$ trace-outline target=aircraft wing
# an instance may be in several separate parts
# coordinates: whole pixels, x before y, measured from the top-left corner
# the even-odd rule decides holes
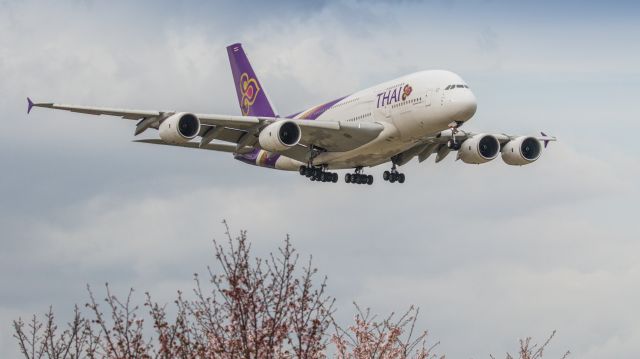
[[[375,139],[383,129],[382,125],[375,123],[342,122],[310,120],[286,119],[295,123],[301,128],[301,138],[300,143],[297,147],[306,147],[315,146],[331,152],[340,152],[355,149]],[[257,137],[262,129],[272,123],[284,119],[277,117],[243,116],[208,114],[194,114],[200,120],[201,128],[198,134],[201,138],[200,144],[195,147],[202,147],[214,140],[218,140],[237,144],[235,153],[246,146],[251,147],[258,147]],[[171,111],[135,110],[71,105],[52,103],[35,103],[28,98],[28,114],[34,106],[94,115],[109,115],[139,121],[136,126],[135,136],[150,128],[158,128],[161,122],[177,112]],[[288,150],[289,154],[295,153],[295,157],[301,157],[297,154],[304,152],[299,148],[294,151]],[[182,147],[193,147],[190,145]]]
[[[132,141],[140,144],[141,143],[154,144],[170,146],[182,147],[208,150],[233,153],[236,152],[236,146],[231,144],[217,143],[212,143],[202,146],[196,142],[188,142],[179,144],[173,143],[167,143],[160,139],[144,139]]]
[[[452,130],[445,130],[433,136],[427,137],[417,142],[413,147],[398,155],[397,162],[400,166],[407,163],[413,158],[417,156],[421,163],[435,153],[436,155],[436,163],[442,161],[451,151],[447,145],[447,142],[455,137],[456,142],[461,143],[477,134],[476,133],[459,130],[454,133]],[[502,134],[492,134],[498,141],[502,145],[521,136]],[[558,140],[553,136],[549,136],[542,132],[540,136],[532,136],[542,143],[546,149],[548,143]]]

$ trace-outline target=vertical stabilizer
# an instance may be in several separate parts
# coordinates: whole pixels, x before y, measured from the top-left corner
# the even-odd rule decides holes
[[[243,115],[248,116],[261,116],[276,117],[275,112],[269,101],[264,89],[255,74],[243,49],[241,44],[237,43],[227,47],[227,50],[235,84],[240,107]]]

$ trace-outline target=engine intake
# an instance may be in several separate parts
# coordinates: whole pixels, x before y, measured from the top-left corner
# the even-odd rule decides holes
[[[186,113],[176,113],[163,121],[160,126],[159,129],[160,138],[164,141],[170,143],[182,143],[187,142],[197,136],[200,130],[200,120],[194,114]]]
[[[262,149],[272,152],[278,152],[286,150],[298,144],[301,138],[301,129],[296,123],[291,121],[282,120],[274,122],[263,129],[259,135],[259,143]]]
[[[496,158],[500,151],[500,143],[493,135],[485,134],[478,134],[464,141],[459,150],[459,157],[463,162],[471,164],[480,164],[488,162]]]
[[[522,136],[514,139],[505,144],[502,149],[502,158],[504,162],[510,165],[516,165],[520,166],[532,163],[540,157],[542,151],[542,147],[540,141],[533,137]]]

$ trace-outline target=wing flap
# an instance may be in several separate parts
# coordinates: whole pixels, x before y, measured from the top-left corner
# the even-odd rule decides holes
[[[169,146],[182,147],[215,151],[232,153],[236,152],[236,146],[231,144],[210,143],[206,145],[202,146],[197,142],[188,142],[180,144],[167,143],[159,139],[144,139],[140,140],[135,140],[132,142],[141,143],[164,145]]]

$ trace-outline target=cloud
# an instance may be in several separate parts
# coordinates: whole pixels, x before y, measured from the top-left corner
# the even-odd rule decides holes
[[[0,222],[3,250],[0,254],[0,322],[45,310],[50,303],[63,312],[86,298],[85,283],[98,287],[108,280],[120,293],[132,286],[168,302],[177,288],[191,288],[191,275],[212,262],[210,239],[222,237],[221,219],[228,218],[233,229],[247,228],[257,253],[272,251],[289,232],[303,255],[313,254],[319,270],[329,276],[330,291],[339,299],[339,320],[351,318],[351,300],[379,311],[400,310],[410,303],[422,306],[423,324],[451,357],[468,357],[514,350],[515,338],[532,334],[541,339],[553,329],[560,330],[553,348],[570,349],[580,358],[631,357],[640,347],[634,304],[638,300],[636,260],[638,229],[634,221],[639,163],[636,141],[637,52],[627,49],[638,29],[635,20],[606,11],[597,20],[607,26],[592,27],[595,9],[580,9],[584,20],[568,17],[571,9],[545,3],[556,11],[542,23],[532,20],[530,6],[499,2],[314,2],[313,9],[283,1],[274,5],[218,4],[196,1],[151,6],[147,3],[70,1],[51,6],[38,2],[0,3],[0,106],[4,111],[0,136]],[[24,97],[82,104],[238,114],[224,46],[242,41],[268,93],[285,114],[406,73],[433,67],[450,68],[468,79],[481,104],[468,130],[533,134],[542,129],[560,137],[536,164],[518,169],[496,162],[472,167],[450,159],[438,164],[412,162],[402,168],[409,180],[401,187],[380,182],[371,187],[313,184],[294,174],[246,166],[224,154],[132,144],[132,121],[36,110],[27,118]],[[15,357],[15,343],[5,334],[0,340],[2,357]],[[379,177],[386,166],[366,170]]]

